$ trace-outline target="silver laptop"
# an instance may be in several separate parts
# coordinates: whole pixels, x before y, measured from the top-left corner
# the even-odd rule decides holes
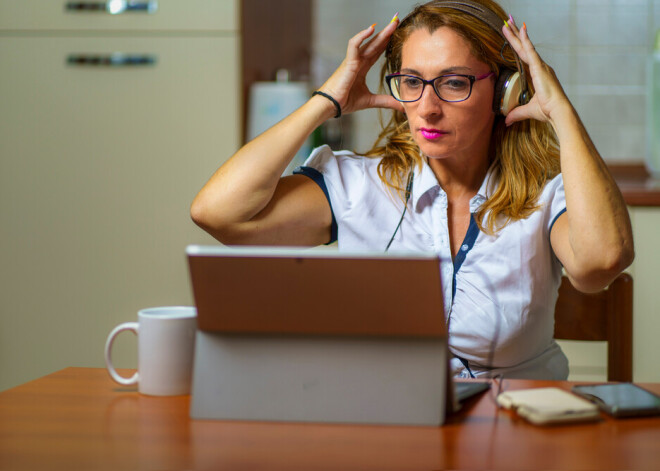
[[[440,262],[436,254],[350,254],[324,249],[240,248],[190,246],[187,250],[192,288],[199,317],[192,392],[191,417],[197,419],[432,425],[442,424],[454,403],[452,382],[448,372],[448,353],[440,274]]]

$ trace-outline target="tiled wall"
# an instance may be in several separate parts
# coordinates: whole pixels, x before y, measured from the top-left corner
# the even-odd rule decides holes
[[[519,24],[526,22],[530,36],[543,59],[553,67],[602,155],[610,162],[643,162],[645,152],[646,63],[656,30],[660,28],[660,0],[500,0],[503,7],[512,14]],[[313,85],[318,86],[342,60],[348,37],[375,22],[382,28],[398,10],[403,17],[418,2],[406,0],[315,0],[315,56],[313,60]],[[377,131],[376,113],[365,112],[354,116],[350,142],[355,149],[363,151],[369,148]],[[373,90],[378,87],[378,72],[374,69],[368,78]]]

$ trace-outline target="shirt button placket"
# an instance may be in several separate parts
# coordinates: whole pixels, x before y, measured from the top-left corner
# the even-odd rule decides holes
[[[449,243],[447,219],[447,195],[442,190],[438,189],[438,195],[434,202],[434,211],[437,216],[435,219],[436,223],[434,225],[434,237],[436,248],[441,254],[446,255],[447,249]]]

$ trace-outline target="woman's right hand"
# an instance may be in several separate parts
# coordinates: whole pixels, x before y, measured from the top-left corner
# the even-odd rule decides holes
[[[389,95],[374,94],[367,88],[366,77],[368,72],[385,50],[389,40],[399,23],[399,19],[396,15],[392,22],[373,38],[365,44],[362,43],[375,32],[375,24],[357,34],[349,40],[346,57],[338,68],[319,90],[331,95],[340,104],[342,113],[349,113],[370,108],[386,108],[403,111],[402,104]]]
[[[217,170],[195,198],[190,211],[193,220],[217,239],[226,244],[311,246],[326,243],[330,237],[332,212],[325,194],[313,180],[301,175],[280,178],[286,167],[311,133],[320,125],[335,114],[334,105],[323,96],[315,96],[298,109],[244,146]],[[359,33],[349,41],[346,59],[319,90],[331,95],[340,104],[343,114],[375,107],[403,110],[402,105],[389,95],[376,95],[371,93],[366,84],[366,75],[384,51],[390,38],[399,23],[397,18],[372,39],[363,44],[374,32],[373,26]]]

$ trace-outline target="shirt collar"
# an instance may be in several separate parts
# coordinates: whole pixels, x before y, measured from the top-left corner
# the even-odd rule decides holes
[[[496,177],[495,162],[492,162],[477,193],[470,201],[470,212],[476,212],[481,205],[489,198],[490,198],[497,188],[500,180]]]
[[[446,195],[439,185],[436,177],[425,158],[424,157],[421,168],[421,171],[414,167],[414,177],[411,195],[412,207],[416,208],[422,198],[426,195],[432,199],[440,192],[443,194],[446,200]]]
[[[421,171],[416,169],[414,171],[414,177],[411,196],[412,207],[417,208],[421,199],[438,197],[443,198],[445,206],[447,198],[446,194],[439,184],[432,170],[428,164],[427,159],[423,159]],[[470,201],[470,212],[475,212],[493,193],[497,187],[498,183],[495,173],[494,163],[491,164],[477,193]]]

